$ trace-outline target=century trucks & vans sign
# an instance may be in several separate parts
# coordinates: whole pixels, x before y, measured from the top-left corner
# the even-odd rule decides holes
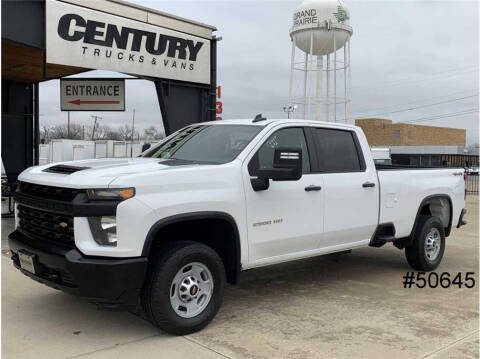
[[[52,64],[68,65],[92,69],[100,69],[153,77],[208,84],[210,83],[210,42],[206,39],[153,25],[53,0],[46,0],[46,12],[47,16],[46,27],[46,62]]]

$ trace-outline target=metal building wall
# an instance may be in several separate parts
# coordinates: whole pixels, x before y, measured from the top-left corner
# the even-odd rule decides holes
[[[26,168],[34,164],[34,158],[35,128],[34,124],[35,104],[35,85],[33,84],[2,80],[2,117],[1,121],[2,139],[1,149],[3,162],[9,184],[15,184],[18,174]]]
[[[215,109],[216,107],[216,60],[217,52],[216,50],[217,42],[215,39],[211,41],[211,80],[210,85],[204,85],[188,83],[183,83],[178,81],[164,80],[156,80],[155,84],[166,135],[168,135],[190,124],[199,122],[214,121],[216,117]]]

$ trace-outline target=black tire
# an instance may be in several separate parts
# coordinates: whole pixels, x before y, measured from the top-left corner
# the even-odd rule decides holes
[[[405,248],[405,253],[407,261],[412,268],[419,271],[431,271],[437,268],[443,257],[445,249],[445,234],[443,225],[439,218],[431,216],[422,215],[419,219],[411,245]],[[433,228],[436,228],[440,235],[440,250],[437,256],[432,260],[427,257],[425,248],[427,235]]]
[[[148,270],[141,297],[142,307],[145,315],[155,326],[168,333],[176,335],[183,335],[195,332],[202,329],[214,318],[222,303],[226,278],[224,266],[222,260],[214,250],[203,244],[190,241],[177,241],[169,244],[155,251],[150,257]],[[179,270],[184,266],[193,262],[200,262],[208,268],[213,278],[213,292],[210,301],[203,311],[194,317],[186,318],[179,316],[172,307],[170,300],[170,291],[173,279]]]

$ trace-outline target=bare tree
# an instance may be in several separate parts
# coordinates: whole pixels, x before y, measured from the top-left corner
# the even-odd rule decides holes
[[[58,125],[51,125],[43,124],[40,129],[40,137],[43,142],[47,143],[54,139],[74,139],[78,140],[85,139],[92,139],[93,124],[86,125],[74,124],[70,124],[70,131],[68,131],[67,125],[60,124]],[[97,123],[95,129],[94,140],[107,140],[130,141],[132,140],[132,126],[128,125],[124,125],[116,127],[112,127]],[[158,140],[166,137],[163,131],[154,126],[148,126],[143,132],[141,136],[137,129],[135,129],[134,140],[138,140],[141,138],[147,140]]]
[[[105,139],[110,140],[118,140],[118,141],[122,140],[122,137],[118,130],[118,129],[114,128],[116,129],[109,128],[109,129],[105,134]]]
[[[165,136],[164,132],[161,130],[160,130],[154,126],[148,126],[144,131],[143,138],[147,140],[156,140],[164,138]]]
[[[118,139],[124,141],[131,141],[132,139],[132,126],[126,125],[122,125],[124,126],[119,126],[115,131],[118,135]],[[134,131],[133,137],[134,139],[138,139],[139,135],[137,130]]]
[[[40,131],[40,135],[43,141],[46,143],[53,139],[72,139],[81,140],[83,135],[83,127],[78,124],[71,124],[69,132],[67,125],[51,125],[53,126],[46,125],[42,125]]]
[[[44,124],[40,126],[40,135],[41,143],[46,143],[50,142],[51,138],[51,126]]]

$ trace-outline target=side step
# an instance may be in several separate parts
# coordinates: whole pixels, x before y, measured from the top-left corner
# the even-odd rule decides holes
[[[369,244],[369,245],[373,247],[381,247],[387,243],[389,242],[393,242],[396,240],[395,235],[395,228],[393,224],[394,223],[388,223],[384,224],[379,224]]]

